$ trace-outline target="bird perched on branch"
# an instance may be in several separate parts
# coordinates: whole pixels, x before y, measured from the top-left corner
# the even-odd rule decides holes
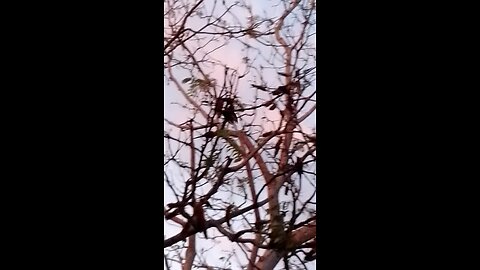
[[[299,175],[300,181],[301,179],[301,177],[303,173],[303,163],[302,159],[297,157],[297,161],[295,162],[294,167],[295,172]]]
[[[232,124],[238,121],[238,117],[235,113],[235,109],[234,104],[235,100],[232,98],[224,98],[220,97],[216,99],[214,109],[215,116],[223,116],[226,122],[226,123],[230,123]]]
[[[232,124],[238,121],[238,118],[236,114],[235,115],[234,100],[235,99],[229,98],[224,99],[224,100],[226,104],[225,108],[223,111],[223,115],[226,122]]]
[[[193,208],[193,214],[191,218],[187,220],[187,221],[180,234],[185,237],[188,236],[189,232],[192,228],[197,232],[203,231],[205,238],[208,238],[206,230],[206,225],[205,214],[203,209],[203,205],[199,202],[195,202],[192,204]]]
[[[224,105],[224,101],[223,98],[217,98],[215,104],[214,110],[215,114],[215,116],[220,116],[222,114]]]
[[[197,230],[195,231],[203,231],[205,238],[208,238],[206,230],[206,225],[205,214],[203,209],[203,205],[199,202],[195,202],[193,205],[193,209],[194,209],[193,215],[191,221],[192,226]]]

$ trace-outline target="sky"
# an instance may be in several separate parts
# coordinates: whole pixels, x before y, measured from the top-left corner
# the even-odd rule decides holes
[[[187,120],[183,111],[175,103],[185,103],[184,97],[174,88],[175,86],[164,78],[164,115],[166,119],[176,123],[181,123]],[[246,66],[242,61],[243,55],[239,52],[242,48],[236,43],[232,42],[227,46],[213,52],[212,55],[217,59],[228,65],[229,67],[236,68],[240,71],[245,70]],[[220,238],[205,244],[204,241],[197,241],[197,247],[201,243],[205,245],[203,248],[213,248],[216,250],[215,254],[224,254],[223,250],[227,250],[231,249],[231,242]],[[273,7],[272,3],[277,1],[250,1],[251,6],[254,13],[262,10],[266,10],[270,13],[275,13],[281,10],[281,7]],[[248,80],[241,80],[239,87],[240,90],[239,95],[248,100],[254,100],[253,92],[249,84],[256,82],[254,78],[248,78]],[[179,225],[171,225],[175,223],[165,221],[165,234],[167,238],[181,231]],[[304,123],[301,129],[311,132],[316,128],[316,116],[314,112]],[[164,190],[166,191],[164,198],[164,204],[177,200],[170,192],[170,189],[164,181]],[[281,115],[276,111],[264,110],[268,117],[274,119],[279,119]],[[215,69],[212,76],[220,81],[223,79],[223,70]],[[174,75],[180,80],[191,76],[186,72],[178,71]],[[209,263],[218,265],[220,256],[216,258],[209,258]],[[270,83],[278,85],[280,83],[275,79]],[[269,76],[278,77],[275,73],[271,71]],[[165,129],[169,130],[168,126],[164,124]],[[246,16],[242,20],[246,20],[247,14],[243,14]],[[195,19],[191,21],[195,24]],[[239,269],[233,267],[231,269]]]

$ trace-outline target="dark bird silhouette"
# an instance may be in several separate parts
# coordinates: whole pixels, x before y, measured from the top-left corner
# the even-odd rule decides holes
[[[301,177],[303,173],[303,163],[301,159],[302,158],[297,158],[297,160],[294,166],[295,173],[296,172],[299,176],[301,181]]]
[[[279,95],[287,93],[287,86],[279,86],[279,87],[271,93],[274,95]]]
[[[205,238],[208,238],[206,230],[206,223],[205,216],[203,208],[203,205],[199,202],[197,202],[193,204],[193,215],[191,220],[190,221],[191,225],[195,228],[196,231],[203,231]]]
[[[220,116],[222,113],[224,105],[224,101],[223,98],[217,98],[215,104],[214,110],[215,114],[216,115]]]
[[[225,109],[222,111],[224,118],[227,123],[231,123],[232,124],[238,121],[238,117],[235,113],[234,103],[233,105],[234,100],[230,98],[223,99],[227,104]]]

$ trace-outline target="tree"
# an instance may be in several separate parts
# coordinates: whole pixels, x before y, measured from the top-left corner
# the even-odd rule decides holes
[[[165,104],[171,111],[175,110],[173,117],[165,119],[164,146],[164,178],[166,198],[164,209],[167,231],[164,241],[165,262],[168,268],[177,269],[205,268],[210,269],[272,269],[283,266],[287,269],[307,269],[308,263],[316,259],[316,138],[314,118],[316,109],[316,43],[316,12],[315,1],[304,0],[284,1],[253,1],[253,6],[241,1],[186,1],[164,0],[164,66],[167,97],[180,94],[173,104]]]

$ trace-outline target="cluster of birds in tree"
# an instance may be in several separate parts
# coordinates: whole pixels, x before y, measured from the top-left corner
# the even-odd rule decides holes
[[[192,200],[190,203],[174,203],[168,205],[170,209],[165,215],[166,219],[170,219],[180,214],[188,220],[181,233],[182,236],[187,236],[195,232],[203,232],[206,239],[207,237],[207,224],[203,207],[204,202]],[[236,113],[235,106],[236,100],[232,97],[220,97],[215,99],[214,110],[214,117],[223,118],[224,120],[222,130],[226,123],[233,124],[238,122],[238,117]],[[302,74],[297,70],[294,77],[297,79],[292,81],[288,84],[279,86],[270,93],[278,97],[285,94],[289,94],[292,89],[300,89],[300,78]],[[316,238],[312,242],[305,244],[304,248],[311,248],[310,252],[306,253],[305,260],[310,261],[316,259]],[[303,169],[304,164],[302,158],[297,158],[296,162],[289,168],[294,171],[301,177],[304,172]],[[233,205],[230,205],[226,211],[226,220],[229,227]],[[271,110],[277,108],[274,102],[275,98],[263,105],[267,107]],[[282,137],[280,137],[275,146],[275,157],[280,149],[282,141]],[[259,85],[251,84],[251,86],[263,91],[269,91],[268,87]],[[189,215],[184,209],[187,204],[193,207],[193,214]],[[202,136],[211,137],[215,136],[215,132],[210,131]],[[307,136],[308,141],[312,142],[316,142],[316,136]],[[302,72],[305,75],[314,68]],[[284,73],[278,73],[286,78],[288,75]],[[268,132],[261,136],[265,137],[269,135]]]
[[[223,116],[226,123],[232,124],[238,122],[238,117],[235,112],[235,99],[231,97],[220,97],[216,99],[214,107],[215,116]],[[293,89],[300,89],[300,80],[304,78],[308,73],[315,68],[310,68],[303,71],[299,70],[296,71],[292,81],[288,84],[279,86],[271,92],[274,96],[281,96],[289,93]],[[269,91],[268,87],[266,86],[251,84],[251,86],[257,89],[264,91]],[[276,108],[276,106],[273,99],[265,104],[265,106],[269,106],[269,109],[272,110]],[[278,71],[278,74],[285,77],[289,77],[289,75]]]

